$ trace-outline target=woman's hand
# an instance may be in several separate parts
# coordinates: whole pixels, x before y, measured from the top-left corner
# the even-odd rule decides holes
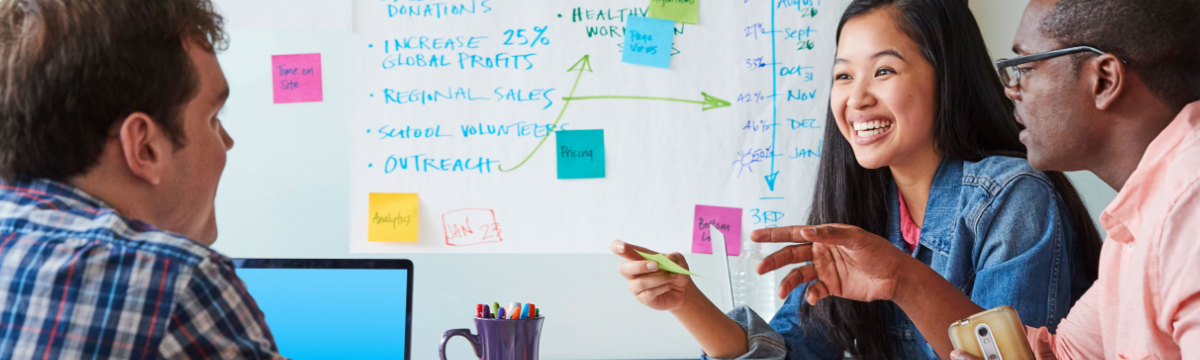
[[[629,290],[641,303],[655,310],[677,310],[684,304],[688,290],[693,284],[690,276],[671,273],[659,270],[657,262],[646,260],[634,250],[649,254],[658,254],[653,251],[616,240],[610,246],[610,250],[628,260],[620,264],[619,271],[629,282]],[[687,270],[688,264],[679,252],[665,255],[671,260]]]
[[[782,299],[795,288],[805,283],[817,281],[807,289],[806,299],[811,305],[828,296],[835,296],[859,301],[892,300],[907,266],[917,261],[885,239],[854,226],[838,224],[827,224],[816,226],[796,226],[762,229],[752,232],[751,239],[756,242],[797,243],[766,257],[757,270],[760,275],[791,264],[813,263],[793,270],[782,281],[779,295]]]
[[[656,252],[640,247],[628,244],[618,240],[611,243],[610,248],[613,252],[627,260],[620,265],[619,271],[629,282],[629,289],[640,302],[653,309],[670,311],[696,340],[706,354],[715,358],[736,358],[748,352],[747,334],[740,326],[709,301],[695,285],[689,276],[660,271],[656,262],[646,260],[635,251],[654,255]],[[686,269],[690,268],[683,256],[677,253],[666,254],[667,258]]]

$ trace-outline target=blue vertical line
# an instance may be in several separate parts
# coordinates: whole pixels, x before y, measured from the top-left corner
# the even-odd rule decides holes
[[[777,70],[776,39],[775,16],[775,11],[774,0],[770,0],[769,3],[771,7],[771,33],[772,55],[772,81],[773,85],[772,94],[773,118],[772,133],[772,146],[771,150],[772,154],[771,168],[771,172],[774,173],[774,157],[776,136],[778,124],[777,88],[778,74]]]
[[[768,0],[771,10],[771,34],[772,56],[772,82],[773,86],[772,91],[773,120],[772,129],[771,164],[769,184],[770,191],[774,192],[774,184],[776,175],[775,166],[776,140],[778,124],[778,86],[777,84],[778,80],[776,44],[777,33],[776,32],[775,17],[776,9],[775,0]]]

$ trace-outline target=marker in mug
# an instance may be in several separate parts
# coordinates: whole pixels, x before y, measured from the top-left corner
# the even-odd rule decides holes
[[[520,303],[516,302],[511,302],[508,308],[509,310],[507,311],[508,315],[508,319],[515,319],[519,316],[520,308]]]
[[[535,304],[529,303],[512,302],[506,307],[500,307],[498,302],[493,302],[490,306],[486,304],[476,304],[476,317],[487,319],[525,319],[541,317],[540,310]]]
[[[446,332],[461,334],[477,349],[483,349],[484,359],[499,360],[529,360],[537,358],[539,338],[542,331],[541,327],[544,319],[534,319],[540,311],[534,304],[522,304],[514,301],[509,307],[500,307],[496,304],[496,318],[474,319],[475,329],[456,329]],[[447,336],[442,339],[438,352],[445,358],[445,348],[448,342],[452,337]],[[484,311],[484,316],[488,315],[488,304],[481,304],[480,310]],[[523,319],[520,321],[506,321],[508,319]]]

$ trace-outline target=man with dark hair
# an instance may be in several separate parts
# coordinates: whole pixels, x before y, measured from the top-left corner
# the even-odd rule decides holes
[[[1025,330],[1038,359],[1178,359],[1200,355],[1200,0],[1032,0],[1026,9],[1013,46],[1019,57],[997,62],[1008,95],[1015,103],[1016,118],[1028,127],[1020,133],[1032,166],[1041,170],[1091,171],[1120,193],[1100,217],[1109,237],[1103,246],[1097,281],[1070,311],[1053,336],[1045,328]],[[963,351],[953,351],[946,326],[983,310],[942,277],[886,241],[853,226],[830,224],[758,230],[752,234],[753,241],[809,243],[791,246],[764,259],[760,273],[791,264],[813,262],[795,269],[782,281],[786,286],[815,281],[805,296],[810,304],[830,295],[863,301],[890,300],[899,305],[943,358],[975,359]]]
[[[1088,50],[1048,59],[1005,67],[1009,81],[1028,85],[1036,83],[1046,88],[1010,87],[1009,96],[1016,101],[1018,119],[1030,128],[1024,136],[1032,165],[1038,168],[1067,171],[1091,170],[1119,191],[1123,182],[1110,179],[1126,177],[1137,165],[1145,148],[1187,104],[1200,98],[1200,20],[1196,0],[1061,0],[1055,1],[1032,1],[1023,17],[1013,50],[1020,54],[1087,46],[1105,54]],[[1093,99],[1101,87],[1118,85],[1118,94],[1111,100],[1117,105],[1127,105],[1139,116],[1126,122],[1113,118],[1122,107],[1100,109]],[[1112,84],[1110,79],[1089,73],[1107,74],[1116,69],[1097,66],[1105,59],[1117,59],[1111,66],[1120,66],[1122,84]]]
[[[221,20],[208,0],[2,0],[0,8],[0,359],[280,358],[262,314],[235,274],[230,260],[209,248],[217,236],[214,209],[215,191],[232,141],[216,116],[230,92],[214,52],[224,45]]]
[[[1200,24],[1195,17],[1197,4],[1191,1],[1162,0],[1129,1],[1061,0],[1052,7],[1038,26],[1031,26],[1023,29],[1036,29],[1046,37],[1060,44],[1072,46],[1085,45],[1108,51],[1123,61],[1131,71],[1137,74],[1156,96],[1175,109],[1180,109],[1192,99],[1200,98],[1200,74],[1196,73],[1196,64],[1200,59]],[[1090,55],[1073,55],[1073,68],[1076,75]]]

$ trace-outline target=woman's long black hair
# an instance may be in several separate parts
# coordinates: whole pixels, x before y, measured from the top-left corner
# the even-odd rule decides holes
[[[1026,157],[1026,149],[1019,139],[1020,126],[1013,116],[1014,105],[1004,94],[1004,89],[993,66],[977,23],[964,0],[855,0],[843,14],[837,30],[838,38],[847,20],[875,11],[888,11],[905,34],[918,44],[924,58],[932,64],[937,75],[937,108],[934,123],[934,135],[938,151],[945,158],[966,161],[978,161],[990,156]],[[855,225],[885,238],[888,220],[887,200],[891,175],[887,168],[867,169],[858,164],[850,144],[840,132],[831,110],[828,115],[814,199],[808,222],[812,224],[841,223]],[[890,304],[880,301],[868,303],[830,297],[810,307],[805,303],[801,308],[801,325],[809,334],[821,334],[860,359],[884,359],[900,357],[887,327],[892,316]],[[1065,204],[1074,236],[1072,260],[1084,263],[1089,281],[1096,279],[1101,240],[1088,212],[1070,181],[1061,172],[1046,172],[1059,196]]]

